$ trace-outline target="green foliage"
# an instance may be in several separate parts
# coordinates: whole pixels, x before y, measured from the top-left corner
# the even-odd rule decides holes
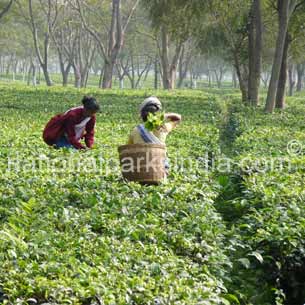
[[[149,113],[148,115],[147,120],[145,123],[145,128],[150,131],[153,131],[158,129],[159,128],[164,124],[165,120],[165,114],[161,112],[159,113],[154,113],[156,114]]]
[[[304,151],[294,154],[287,150],[287,144],[292,140],[297,140],[304,145],[304,109],[302,96],[288,100],[287,110],[267,117],[262,110],[245,107],[237,102],[238,96],[224,92],[176,91],[172,92],[76,90],[69,88],[35,88],[19,86],[11,87],[0,85],[1,100],[0,163],[1,174],[0,182],[0,299],[3,304],[93,304],[144,304],[271,305],[292,304],[301,305],[304,299],[305,222]],[[167,110],[183,114],[183,122],[168,139],[168,152],[172,165],[171,172],[167,182],[159,186],[147,187],[122,181],[116,148],[127,141],[128,134],[138,121],[137,107],[149,95],[159,96]],[[97,120],[95,149],[88,151],[53,150],[41,141],[41,130],[51,116],[79,104],[84,93],[94,95],[101,101],[102,109]],[[222,173],[210,163],[220,160],[225,151],[232,159],[232,169]],[[263,171],[266,160],[274,164]],[[73,168],[69,171],[66,165],[72,161]]]
[[[217,194],[211,182],[211,176],[204,167],[195,169],[187,162],[172,170],[167,183],[157,187],[144,187],[123,182],[118,164],[117,146],[127,142],[128,133],[138,121],[137,112],[138,106],[146,96],[157,95],[170,111],[183,112],[184,122],[168,140],[169,156],[174,161],[178,147],[181,158],[204,156],[204,151],[214,150],[218,144],[218,131],[214,124],[220,108],[215,96],[194,92],[169,93],[137,91],[96,91],[55,88],[6,87],[1,85],[1,119],[2,125],[0,141],[1,149],[0,167],[2,173],[0,179],[0,296],[5,304],[40,304],[45,302],[55,304],[95,304],[99,301],[105,304],[195,304],[202,302],[208,304],[230,304],[223,281],[230,264],[227,258],[225,247],[224,225],[213,204]],[[44,144],[41,138],[42,129],[51,116],[79,104],[83,94],[92,94],[100,100],[102,108],[97,121],[95,149],[83,152],[51,149]],[[68,171],[65,166],[72,159],[81,170]],[[98,169],[91,168],[94,159],[99,165]],[[189,137],[195,127],[195,131],[192,142]],[[47,161],[55,165],[49,169],[46,165]],[[109,161],[108,172],[105,166],[105,161]],[[37,171],[32,168],[41,165]]]
[[[223,191],[223,196],[219,198],[221,203],[226,202],[225,206],[218,209],[227,215],[226,219],[234,226],[233,232],[241,247],[237,253],[241,256],[233,270],[235,285],[240,286],[235,293],[242,299],[247,300],[246,294],[251,295],[251,304],[303,304],[305,287],[301,274],[304,274],[305,244],[305,227],[304,158],[305,143],[303,118],[305,114],[301,98],[289,99],[289,105],[285,112],[279,112],[270,117],[265,115],[262,110],[256,110],[236,104],[232,106],[231,121],[238,122],[239,135],[231,144],[230,148],[235,156],[236,167],[233,174],[238,178],[239,188],[232,193],[232,179],[225,183],[229,191]],[[252,252],[252,259],[243,260],[245,256]],[[245,285],[240,279],[246,277],[250,279]],[[239,268],[240,263],[247,267],[247,272]],[[251,280],[255,278],[261,278],[259,283]],[[259,296],[258,291],[263,291]]]
[[[248,19],[251,3],[251,1],[239,0],[227,1],[229,0],[215,0],[209,1],[208,10],[209,14],[208,21],[197,33],[197,39],[199,42],[200,49],[206,54],[212,54],[212,56],[218,55],[221,58],[230,62],[234,62],[234,56],[238,56],[241,63],[247,62],[248,54],[247,42],[248,26]]]
[[[200,10],[196,9],[204,5],[194,2],[188,2],[180,0],[159,0],[155,1],[148,0],[144,0],[143,2],[152,22],[152,25],[155,30],[158,31],[163,27],[167,27],[166,28],[173,38],[173,41],[177,40],[180,41],[186,41],[193,32],[197,28],[198,24],[198,18],[203,18],[202,9]],[[198,15],[199,12],[200,17]]]

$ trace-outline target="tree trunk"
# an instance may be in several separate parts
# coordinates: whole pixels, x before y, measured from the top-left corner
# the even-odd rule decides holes
[[[32,66],[32,85],[35,86],[37,85],[37,80],[36,67],[34,63]]]
[[[63,62],[60,62],[60,68],[62,76],[62,84],[65,88],[68,84],[68,79],[71,67],[71,64],[69,63],[66,68]]]
[[[276,103],[276,94],[281,70],[281,66],[283,58],[283,56],[289,21],[289,10],[291,5],[290,0],[278,0],[279,13],[279,27],[278,34],[273,62],[271,77],[269,85],[268,93],[266,101],[265,110],[268,113],[273,113]]]
[[[286,94],[287,74],[288,57],[288,53],[290,41],[288,33],[287,33],[285,41],[283,56],[281,67],[280,74],[277,91],[276,100],[276,108],[280,109],[284,109],[285,107]]]
[[[214,70],[214,74],[216,82],[218,88],[220,88],[220,82],[217,70]]]
[[[181,88],[183,85],[183,83],[186,77],[187,77],[187,73],[189,69],[189,67],[191,60],[192,57],[191,54],[186,54],[186,57],[184,62],[183,60],[184,54],[182,53],[179,63],[179,79],[178,86],[176,87]]]
[[[161,39],[162,43],[161,59],[162,69],[162,77],[163,85],[164,89],[172,89],[171,86],[172,84],[170,79],[169,62],[169,57],[168,59],[169,53],[169,39],[167,31],[165,27],[166,26],[163,26],[161,35],[162,35]]]
[[[149,66],[146,71],[143,79],[142,86],[141,84],[140,89],[142,89],[143,85],[146,81],[149,73],[151,69],[152,62],[150,62]]]
[[[291,66],[290,64],[288,69],[289,81],[289,96],[293,96],[293,93],[295,85],[296,81],[295,83],[294,72],[294,67],[292,63]]]
[[[232,75],[233,87],[236,89],[238,86],[237,82],[238,83],[236,72],[235,68],[232,72]]]
[[[181,41],[177,43],[174,55],[170,64],[169,53],[169,34],[167,29],[164,25],[161,30],[161,51],[160,53],[162,69],[162,75],[163,85],[164,89],[170,90],[174,89],[175,85],[176,77],[177,66],[179,61],[180,56],[183,45],[183,42]]]
[[[135,89],[135,79],[136,78],[132,77],[130,78],[131,88],[131,89]]]
[[[259,92],[261,72],[262,58],[262,28],[261,5],[261,0],[253,0],[250,16],[250,26],[248,38],[249,42],[249,67],[248,90],[248,100],[251,105],[257,106],[259,103]]]
[[[42,64],[40,65],[43,71],[44,76],[45,80],[47,86],[51,86],[53,85],[48,69],[48,65],[46,64]]]
[[[305,64],[298,64],[297,67],[297,86],[296,91],[299,92],[302,90],[303,84],[303,80],[305,69]]]
[[[112,8],[111,21],[108,33],[108,47],[106,48],[103,42],[100,38],[95,29],[91,28],[86,22],[86,19],[84,15],[82,5],[80,0],[76,0],[77,5],[80,16],[83,24],[85,28],[92,36],[96,41],[100,50],[105,63],[103,74],[103,78],[101,84],[102,88],[111,88],[112,86],[113,70],[119,54],[125,42],[125,34],[129,23],[140,1],[138,0],[132,6],[126,19],[124,26],[121,14],[121,0],[112,0]]]
[[[63,80],[62,78],[62,86],[65,87],[69,84],[68,83],[69,72],[64,72],[62,76]]]
[[[86,88],[86,86],[88,78],[88,71],[82,71],[81,76],[81,88]]]
[[[102,88],[102,84],[104,72],[104,67],[103,67],[100,72],[99,83],[99,88]]]
[[[62,84],[65,88],[68,84],[69,78],[70,68],[71,70],[71,66],[69,63],[68,65],[62,72]]]
[[[25,82],[26,78],[27,69],[27,65],[25,61],[23,64],[22,71],[22,76],[23,74],[22,79],[22,81]]]
[[[159,61],[157,56],[156,56],[154,64],[154,89],[157,90],[158,88],[158,84],[159,80],[158,78],[159,70],[158,72],[159,65]]]
[[[245,104],[248,100],[248,85],[247,87],[248,82],[246,79],[245,73],[238,57],[238,56],[237,52],[234,52],[234,58],[236,73],[239,82],[239,86],[242,94],[242,100]]]
[[[183,59],[185,54],[185,50],[183,46],[181,56],[179,63],[178,70],[179,75],[179,79],[177,87],[180,88],[182,87],[183,81],[185,77],[185,73],[183,72],[185,72],[183,66]]]
[[[37,84],[40,84],[41,82],[41,69],[39,65],[38,68],[38,79]]]
[[[120,87],[120,89],[124,89],[124,77],[119,79],[120,83],[119,81]]]
[[[171,90],[175,88],[176,76],[177,71],[176,69],[176,65],[174,68],[173,66],[170,70],[170,74],[169,85],[168,89]]]
[[[41,68],[42,68],[45,80],[47,86],[52,86],[52,82],[50,76],[47,65],[42,65]]]
[[[74,84],[76,88],[80,88],[81,86],[81,74],[79,70],[79,68],[74,65],[73,64],[74,77],[75,79]]]
[[[130,57],[131,65],[131,74],[130,78],[131,86],[132,89],[135,89],[135,69],[134,56],[132,50],[131,53]]]
[[[33,66],[31,62],[28,72],[27,80],[27,84],[29,87],[31,80],[32,70],[32,66]]]
[[[47,86],[52,86],[52,82],[48,70],[48,62],[49,50],[50,42],[51,22],[50,18],[52,14],[51,13],[51,7],[49,4],[48,9],[47,18],[48,26],[46,32],[44,33],[43,48],[43,56],[41,53],[40,49],[40,45],[38,35],[38,31],[36,23],[34,17],[32,5],[32,0],[29,0],[29,11],[31,26],[31,30],[33,37],[35,51],[41,68],[42,68]],[[51,4],[51,1],[47,3]]]
[[[286,96],[286,92],[287,74],[287,65],[286,68],[283,67],[282,66],[279,80],[278,85],[276,100],[276,108],[279,109],[283,109],[285,108]]]
[[[58,55],[60,71],[62,75],[62,84],[65,88],[68,84],[68,78],[70,71],[71,67],[71,63],[69,62],[68,62],[66,67],[65,68],[65,63],[63,57],[63,53],[62,55],[61,50],[58,45],[57,47]]]
[[[108,89],[112,88],[112,84],[113,68],[114,64],[113,63],[106,60],[104,66],[102,85],[103,90],[104,89]]]

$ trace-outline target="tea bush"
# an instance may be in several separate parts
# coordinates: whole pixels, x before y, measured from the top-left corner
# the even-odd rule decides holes
[[[304,98],[291,98],[288,107],[284,112],[275,113],[272,117],[265,115],[262,110],[256,110],[236,104],[230,105],[234,109],[232,115],[238,123],[240,133],[232,144],[231,148],[235,156],[236,167],[232,173],[239,184],[237,195],[228,201],[222,211],[234,217],[228,220],[234,227],[234,236],[238,236],[239,241],[242,245],[239,255],[243,257],[247,254],[255,251],[257,260],[254,262],[246,261],[248,270],[245,274],[243,270],[236,272],[236,266],[232,274],[236,278],[235,285],[242,285],[238,289],[241,299],[245,298],[245,293],[253,296],[249,299],[254,304],[303,304],[305,299],[305,288],[304,284],[305,264],[305,186],[304,182],[305,168]],[[242,280],[246,276],[251,279],[260,278],[260,283],[250,280],[245,284]]]
[[[228,304],[228,293],[222,282],[230,265],[226,254],[224,236],[225,227],[213,204],[217,191],[213,188],[212,177],[205,167],[193,169],[187,161],[181,170],[173,172],[167,183],[158,187],[141,187],[136,184],[128,184],[122,180],[118,164],[117,146],[127,141],[128,133],[138,121],[137,106],[151,92],[133,91],[92,91],[56,88],[2,87],[0,92],[1,100],[1,172],[0,256],[2,264],[0,272],[0,290],[3,304],[40,304],[47,302],[56,304]],[[157,95],[165,102],[166,109],[183,113],[184,123],[169,139],[169,155],[174,160],[179,150],[179,157],[200,158],[207,151],[215,150],[218,146],[218,130],[214,125],[221,108],[216,97],[199,93],[167,94],[163,92]],[[42,129],[51,116],[78,104],[85,93],[93,94],[101,101],[102,111],[98,117],[95,149],[83,152],[55,150],[46,146],[41,139]],[[81,166],[81,170],[67,171],[65,166],[71,159]],[[99,163],[97,170],[92,164],[92,159]],[[106,160],[110,160],[109,165],[106,170]],[[47,162],[52,162],[52,167],[46,166]]]
[[[226,90],[160,92],[145,90],[105,90],[14,86],[0,85],[1,128],[0,133],[0,262],[0,304],[74,304],[78,305],[113,304],[128,304],[282,305],[304,305],[305,227],[305,214],[304,97],[289,98],[287,110],[266,116],[261,108],[253,109],[240,104],[238,93]],[[129,131],[139,122],[138,106],[148,95],[157,95],[164,102],[165,110],[182,114],[183,122],[168,139],[168,151],[172,167],[168,181],[158,187],[143,187],[134,183],[127,183],[122,179],[118,162],[117,146],[126,143]],[[46,146],[41,139],[42,129],[51,116],[78,105],[84,94],[92,94],[100,100],[102,108],[97,120],[95,149],[88,151],[55,150]],[[230,167],[221,171],[217,165],[223,157],[230,157]]]

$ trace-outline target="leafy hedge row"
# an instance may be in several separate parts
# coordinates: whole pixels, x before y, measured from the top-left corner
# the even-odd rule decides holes
[[[0,133],[0,259],[2,266],[0,273],[0,300],[5,304],[130,304],[188,304],[302,305],[304,301],[305,230],[304,199],[304,153],[287,149],[288,143],[295,139],[304,146],[304,112],[302,96],[291,101],[286,111],[270,116],[238,104],[236,95],[224,95],[218,92],[180,91],[172,93],[141,91],[96,91],[56,88],[0,87],[1,128]],[[147,95],[156,94],[164,101],[167,110],[183,113],[184,123],[169,139],[169,155],[172,162],[172,172],[167,183],[158,187],[142,187],[122,181],[118,165],[117,146],[125,142],[129,131],[138,121],[137,106]],[[102,101],[102,112],[99,116],[96,135],[96,149],[86,152],[55,151],[45,146],[41,139],[41,130],[51,115],[78,104],[84,94],[94,94]],[[207,165],[220,156],[219,145],[233,158],[233,168],[226,174],[208,170]],[[81,170],[67,172],[63,167],[71,160],[81,163]],[[229,101],[229,109],[225,116],[225,122],[220,122],[224,101]],[[33,165],[41,164],[39,171],[32,171]],[[46,166],[47,161],[54,163],[53,169]],[[98,163],[98,169],[93,171],[94,161]],[[111,160],[108,165],[106,172],[106,160]]]
[[[234,226],[234,235],[241,244],[240,250],[236,256],[244,257],[246,253],[257,252],[256,261],[245,261],[248,271],[233,270],[233,275],[236,280],[234,285],[245,304],[275,304],[302,305],[305,300],[305,189],[305,150],[304,99],[298,98],[289,100],[289,107],[283,112],[276,113],[272,116],[267,116],[260,110],[255,110],[239,105],[231,105],[231,122],[235,122],[234,128],[236,135],[231,147],[234,152],[236,165],[233,175],[238,183],[238,188],[235,184],[236,197],[233,196],[223,209],[227,214],[231,214],[232,218],[229,217],[229,223]],[[244,283],[245,275],[250,280]],[[232,189],[228,181],[227,188]]]
[[[4,304],[41,304],[45,302],[55,304],[194,304],[229,304],[229,296],[222,282],[230,265],[225,248],[224,224],[213,204],[218,192],[213,186],[213,178],[204,166],[191,168],[191,164],[185,161],[184,168],[173,172],[167,183],[161,186],[144,188],[134,184],[127,184],[122,181],[117,162],[117,146],[126,142],[129,130],[138,122],[137,106],[149,92],[127,91],[120,92],[80,91],[69,89],[33,89],[18,87],[11,89],[1,87],[0,95],[1,121],[3,127],[0,132],[0,168],[2,173],[0,180],[0,296]],[[184,123],[169,140],[169,156],[174,160],[178,149],[181,157],[203,158],[205,151],[212,151],[218,147],[218,129],[214,126],[220,109],[214,96],[185,92],[175,95],[162,93],[161,98],[166,101],[166,109],[184,114]],[[78,104],[84,93],[94,94],[101,100],[102,112],[98,118],[95,150],[83,152],[56,151],[47,147],[41,140],[41,129],[52,115]],[[82,162],[82,170],[74,172],[64,172],[63,165],[71,159]],[[100,160],[102,164],[98,171],[85,171],[92,160]],[[104,162],[112,158],[111,171],[104,172]],[[39,171],[32,171],[32,163],[41,164]],[[53,161],[54,169],[46,166],[47,161]]]

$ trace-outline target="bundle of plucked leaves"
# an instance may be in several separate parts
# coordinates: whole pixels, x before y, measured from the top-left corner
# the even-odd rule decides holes
[[[164,112],[159,112],[154,114],[149,112],[147,120],[145,123],[145,128],[150,131],[152,131],[156,130],[162,126],[164,124],[165,120],[165,116]]]

